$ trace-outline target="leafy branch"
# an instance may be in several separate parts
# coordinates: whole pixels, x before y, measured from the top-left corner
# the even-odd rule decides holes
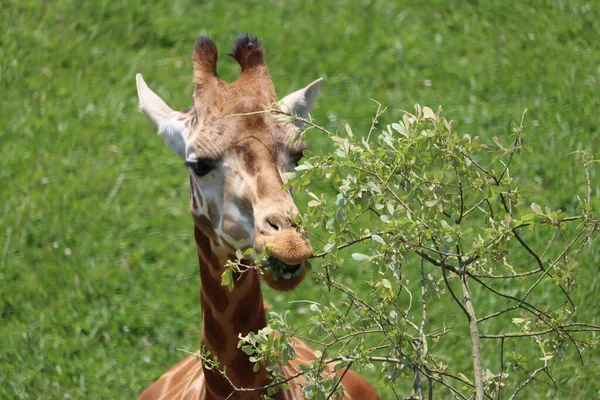
[[[565,211],[539,205],[528,198],[522,183],[522,159],[533,150],[526,146],[525,112],[507,139],[495,137],[486,143],[481,137],[456,133],[457,122],[446,119],[441,111],[415,105],[415,113],[405,112],[399,121],[378,130],[378,121],[385,110],[379,103],[369,129],[358,136],[348,125],[342,134],[335,134],[309,119],[288,115],[277,109],[270,110],[276,118],[293,122],[326,134],[335,147],[333,154],[311,157],[297,168],[287,184],[299,191],[306,190],[310,182],[327,181],[333,186],[336,196],[312,195],[302,226],[323,245],[312,257],[320,263],[312,274],[341,296],[339,301],[329,304],[310,303],[313,324],[309,334],[321,357],[303,374],[312,376],[305,392],[314,398],[330,399],[340,386],[339,380],[318,383],[318,373],[330,362],[342,361],[339,368],[374,368],[399,398],[397,390],[410,392],[402,397],[420,399],[450,395],[456,398],[498,398],[519,395],[543,373],[555,385],[549,369],[557,353],[565,357],[569,342],[583,362],[582,349],[596,345],[599,326],[576,319],[577,305],[572,294],[578,287],[579,263],[587,258],[600,232],[594,209],[589,168],[597,161],[583,153],[576,153],[581,157],[585,181],[582,198],[576,196],[578,188],[571,188],[578,205]],[[449,343],[465,327],[469,333],[470,368],[459,362],[443,343]],[[335,277],[351,262],[367,277],[368,291],[359,292]],[[266,363],[275,353],[263,346],[252,346],[256,359]],[[542,367],[529,368],[537,350],[542,352]],[[524,353],[506,352],[506,343],[518,342]],[[482,367],[498,356],[500,369],[494,372]],[[509,373],[509,369],[529,372],[523,381]],[[499,341],[499,354],[487,345],[491,341]],[[275,321],[274,326],[294,333],[292,328]]]

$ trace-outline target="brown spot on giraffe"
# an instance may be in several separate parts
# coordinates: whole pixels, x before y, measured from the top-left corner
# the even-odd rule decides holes
[[[217,204],[215,202],[209,201],[208,203],[207,201],[208,216],[211,223],[213,227],[218,225],[218,224],[220,217],[219,208]]]
[[[221,375],[219,371],[205,369],[204,372],[208,390],[214,399],[225,399],[230,395],[233,390],[232,386],[228,383],[226,379]]]
[[[248,332],[260,329],[266,324],[265,314],[260,312],[264,310],[264,306],[255,302],[253,293],[260,291],[260,282],[257,278],[250,276],[246,279],[251,279],[246,293],[240,298],[232,312],[229,322],[230,322],[233,331],[239,334],[246,335]]]
[[[236,375],[237,381],[245,387],[253,387],[257,377],[257,373],[253,371],[253,365],[255,364],[249,361],[249,356],[240,349],[230,363],[240,366],[238,374]],[[260,375],[264,375],[264,371],[259,371]]]
[[[223,222],[223,231],[227,233],[231,238],[237,241],[247,238],[249,236],[247,230],[243,227],[239,226],[238,221],[237,221],[229,216],[225,216]]]
[[[264,198],[269,194],[267,182],[265,175],[262,173],[258,175],[257,180],[257,197],[260,199]]]
[[[202,290],[212,307],[222,311],[228,307],[229,303],[229,294],[226,287],[221,285],[221,282],[213,276],[215,268],[214,267],[210,270],[206,271],[202,268],[200,272],[201,278]]]
[[[222,353],[226,346],[228,338],[222,326],[215,316],[213,305],[212,305],[205,300],[206,296],[203,294],[201,301],[203,308],[203,334],[206,347],[216,355]],[[205,340],[208,338],[212,338],[213,339]]]
[[[210,262],[212,251],[209,238],[202,229],[203,225],[209,220],[203,216],[194,216],[194,222],[198,221],[200,224],[198,225],[194,224],[194,236],[199,256],[204,256],[207,262]]]
[[[247,173],[252,176],[254,176],[257,172],[258,163],[257,160],[257,156],[251,152],[249,151],[242,151],[242,155]]]
[[[205,216],[192,213],[193,218],[195,226],[199,232],[203,232],[207,237],[217,237],[215,233],[210,220]],[[210,246],[210,240],[206,239],[206,245]],[[197,245],[199,240],[196,240]],[[204,246],[205,244],[201,244]]]

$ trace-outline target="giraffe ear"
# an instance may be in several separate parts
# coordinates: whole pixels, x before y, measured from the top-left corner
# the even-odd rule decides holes
[[[323,79],[319,78],[305,87],[286,96],[278,102],[279,103],[283,111],[297,115],[303,118],[306,118],[311,110],[323,81]],[[301,122],[296,123],[301,126]]]
[[[147,86],[141,74],[137,73],[136,78],[137,90],[140,103],[139,108],[154,125],[158,128],[158,132],[163,138],[166,144],[180,157],[185,159],[187,128],[179,118],[180,113],[174,111],[157,95]]]

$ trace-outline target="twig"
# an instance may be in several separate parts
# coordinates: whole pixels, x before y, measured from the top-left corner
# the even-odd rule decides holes
[[[460,214],[458,218],[455,222],[457,223],[455,224],[460,224],[465,214],[464,213],[464,195],[463,191],[462,182],[460,178],[460,175],[456,166],[457,165],[454,165],[454,169],[456,174],[459,185],[459,189],[460,207]]]
[[[468,317],[468,312],[463,304],[458,298],[454,292],[454,291],[447,278],[446,271],[446,269],[442,268],[442,275],[447,288],[454,300],[460,307],[467,317]]]
[[[352,240],[337,247],[338,251],[347,247],[351,246],[355,244],[372,238],[373,234],[368,234],[370,235],[365,235],[359,238]],[[310,257],[313,258],[321,258],[325,256],[331,252],[321,252]],[[382,234],[381,232],[379,233],[374,233],[377,234]]]
[[[327,397],[327,399],[325,400],[329,400],[335,392],[341,383],[344,377],[350,368],[353,362],[353,360],[351,360],[345,368],[344,372],[341,374],[340,378],[336,383]]]
[[[563,332],[596,332],[600,331],[600,326],[589,324],[572,323],[557,326],[557,327],[541,331],[533,332],[512,333],[508,333],[495,335],[481,335],[480,338],[483,339],[500,339],[526,337],[539,336],[554,332],[558,333]],[[584,328],[577,328],[569,329],[567,328],[576,327],[581,326]]]
[[[517,133],[514,144],[513,144],[508,161],[504,167],[504,169],[497,181],[500,182],[508,170],[510,164],[516,151],[516,150],[521,148],[520,144],[521,138],[521,134],[523,126],[525,114],[528,110],[526,108],[522,114],[520,123],[519,128],[515,126]]]
[[[541,367],[535,370],[528,378],[528,379],[523,382],[513,393],[509,399],[510,400],[514,399],[519,392],[528,384],[531,382],[538,373],[544,370],[546,370],[547,366],[547,360],[544,360],[544,365]]]
[[[587,187],[587,196],[586,201],[587,199],[587,205],[590,205],[591,199],[591,191],[592,193],[590,177],[589,173],[588,166],[590,163],[590,161],[587,161],[585,157],[585,153],[581,151],[580,155],[584,163],[584,168]]]
[[[332,133],[325,128],[314,123],[310,119],[304,118],[297,115],[287,113],[281,110],[276,109],[273,108],[266,111],[271,112],[275,114],[282,115],[289,117],[294,120],[300,121],[307,125],[320,131],[327,134],[328,136],[332,136]],[[245,114],[237,114],[240,115],[247,115]],[[254,113],[260,113],[259,111]],[[251,114],[253,113],[248,113]]]
[[[367,135],[366,142],[368,143],[371,135],[374,130],[375,126],[378,121],[379,117],[388,109],[386,108],[382,108],[381,104],[377,101],[373,100],[377,105],[378,107],[375,116],[373,117],[371,125]]]
[[[542,271],[539,267],[536,269],[520,273],[516,273],[511,275],[501,275],[479,274],[472,274],[473,277],[481,278],[486,279],[512,279],[519,278],[527,276],[534,275]]]

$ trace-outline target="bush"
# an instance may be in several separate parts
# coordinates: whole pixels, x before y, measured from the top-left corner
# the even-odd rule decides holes
[[[581,189],[577,208],[568,213],[551,207],[551,199],[544,206],[528,202],[528,191],[523,179],[512,173],[523,154],[532,151],[525,146],[524,121],[513,125],[512,134],[505,142],[495,137],[490,141],[456,133],[456,122],[448,120],[438,111],[416,105],[414,114],[405,112],[401,120],[376,133],[377,120],[383,111],[380,106],[367,134],[355,136],[348,125],[344,135],[336,136],[307,119],[305,125],[328,135],[335,144],[334,155],[312,157],[299,166],[288,184],[300,191],[310,188],[310,182],[330,181],[338,196],[331,198],[309,192],[311,198],[303,223],[308,232],[317,231],[323,246],[315,257],[323,261],[313,272],[327,288],[343,293],[342,300],[328,304],[310,303],[318,361],[304,371],[312,384],[304,388],[307,398],[325,399],[338,389],[337,381],[319,382],[320,372],[326,364],[336,362],[336,369],[376,369],[382,386],[390,386],[397,396],[415,398],[477,398],[513,398],[534,382],[555,387],[550,366],[565,357],[580,356],[588,347],[597,345],[594,334],[600,327],[577,319],[577,306],[572,297],[578,286],[578,256],[589,250],[600,229],[591,207],[592,190],[587,168],[595,161],[579,152],[588,186]],[[289,340],[294,329],[288,326],[285,316],[272,313],[271,327],[285,333],[275,341],[270,328],[241,339],[241,343],[254,360],[268,364],[276,375],[278,355],[290,356]],[[369,289],[358,294],[343,282],[341,268],[349,263],[366,272]],[[461,362],[456,355],[470,351],[472,363]]]

